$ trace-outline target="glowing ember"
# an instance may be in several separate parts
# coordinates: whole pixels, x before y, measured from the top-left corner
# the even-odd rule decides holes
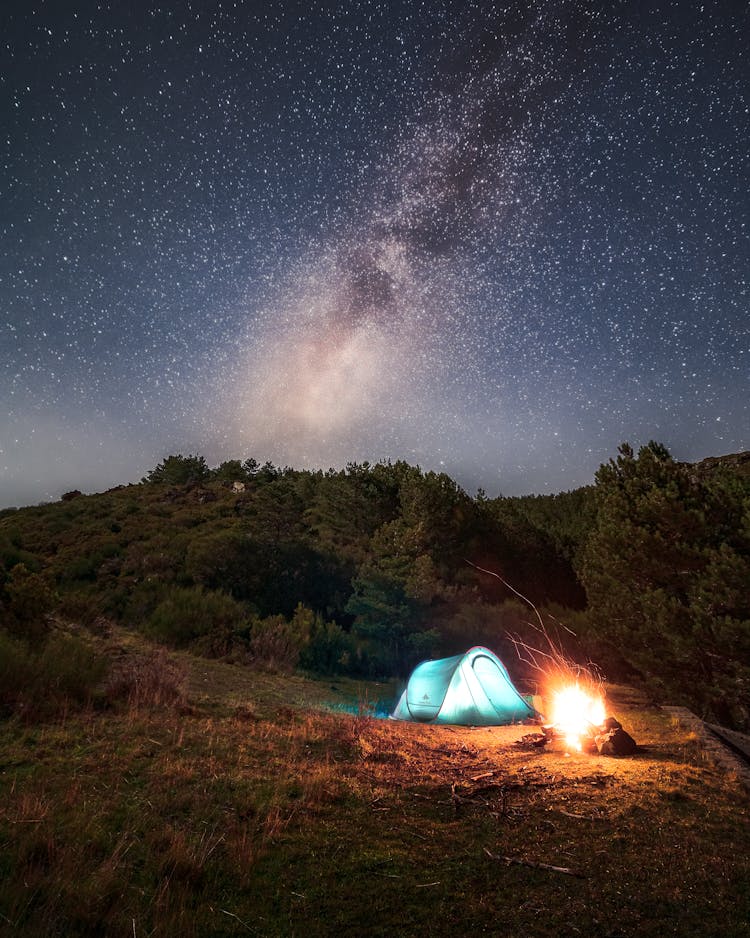
[[[592,727],[597,727],[604,721],[605,715],[604,699],[599,695],[586,690],[577,684],[565,687],[553,693],[551,713],[552,722],[556,728],[564,737],[569,747],[578,751],[582,749],[581,738],[591,734]]]

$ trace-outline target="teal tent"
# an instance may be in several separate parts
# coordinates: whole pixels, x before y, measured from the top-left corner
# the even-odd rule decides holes
[[[445,659],[425,661],[416,667],[392,715],[392,719],[435,724],[451,724],[481,726],[504,725],[534,717],[535,711],[515,689],[506,669],[498,657],[486,647],[475,647],[463,654]]]

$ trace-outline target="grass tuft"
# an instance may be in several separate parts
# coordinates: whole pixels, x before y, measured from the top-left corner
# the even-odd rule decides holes
[[[137,710],[143,708],[172,708],[184,706],[187,701],[185,686],[187,678],[186,669],[170,657],[165,649],[157,649],[147,654],[131,656],[113,668],[105,687],[105,695],[111,701],[124,700],[130,708]]]

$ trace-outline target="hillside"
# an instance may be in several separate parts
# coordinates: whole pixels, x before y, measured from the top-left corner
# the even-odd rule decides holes
[[[511,526],[498,517],[498,503],[469,498],[451,479],[401,464],[351,467],[341,473],[312,473],[263,467],[232,481],[216,473],[200,478],[129,485],[92,497],[70,492],[59,502],[0,515],[0,555],[7,569],[20,562],[55,588],[61,613],[76,620],[104,617],[138,629],[156,630],[167,642],[183,644],[203,638],[206,646],[215,639],[215,652],[232,650],[218,633],[223,628],[235,634],[235,652],[241,652],[243,622],[277,616],[292,618],[300,604],[336,627],[329,630],[330,648],[318,650],[326,658],[348,654],[351,674],[376,677],[406,671],[426,652],[450,653],[461,649],[467,609],[479,601],[502,602],[513,594],[478,576],[465,559],[501,565],[515,586],[538,601],[582,604],[584,595],[568,556],[558,550],[553,534],[523,519]],[[213,637],[185,632],[176,605],[184,610],[183,618],[195,617],[222,622]],[[373,631],[384,617],[392,622],[387,651]]]
[[[405,463],[349,466],[343,471],[305,472],[234,460],[210,470],[201,456],[168,456],[138,485],[121,486],[99,495],[66,494],[60,502],[0,513],[0,604],[9,634],[43,647],[50,614],[96,631],[112,622],[169,646],[249,665],[363,679],[404,678],[419,660],[460,653],[473,644],[488,644],[506,660],[514,678],[534,685],[545,677],[516,654],[520,642],[548,652],[548,641],[571,661],[593,661],[608,678],[640,683],[655,700],[686,705],[718,722],[740,729],[750,726],[750,609],[746,586],[750,578],[750,480],[745,453],[688,466],[674,462],[662,445],[650,444],[635,454],[627,446],[597,473],[596,485],[560,495],[488,499],[480,493],[472,499],[445,474],[426,473]],[[549,634],[540,635],[531,602],[540,610]]]
[[[750,452],[742,452],[734,454],[729,454],[717,457],[708,457],[693,465],[694,470],[702,474],[706,475],[716,471],[718,469],[726,469],[744,477],[750,476]]]
[[[0,723],[0,915],[14,936],[81,935],[321,935],[466,934],[704,936],[707,920],[719,934],[747,934],[750,840],[746,800],[737,779],[709,763],[693,737],[627,688],[608,687],[609,706],[645,749],[633,758],[621,760],[523,748],[513,742],[528,729],[517,727],[481,729],[405,725],[342,712],[336,708],[382,694],[384,687],[270,675],[183,654],[171,659],[188,690],[169,703],[114,696],[108,709],[88,709],[38,723],[13,720]],[[123,667],[149,658],[149,645],[124,632],[97,639]]]
[[[634,452],[627,446],[597,474],[596,487],[544,498],[470,499],[451,479],[399,463],[317,474],[235,461],[210,471],[200,457],[168,457],[141,484],[0,514],[0,921],[17,935],[201,935],[466,934],[704,935],[707,920],[721,935],[749,934],[747,801],[740,777],[712,763],[699,739],[656,703],[687,705],[725,725],[746,728],[750,706],[750,612],[746,587],[750,577],[750,480],[732,464],[682,467],[657,443]],[[558,739],[541,748],[523,739],[534,727],[480,729],[399,724],[374,718],[395,704],[398,683],[420,657],[458,652],[480,642],[498,651],[522,690],[545,692],[553,669],[572,677],[590,660],[606,675],[607,706],[641,745],[630,759],[568,753]]]

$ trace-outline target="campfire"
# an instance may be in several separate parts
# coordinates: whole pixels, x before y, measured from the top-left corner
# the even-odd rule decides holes
[[[524,747],[542,747],[552,740],[563,739],[568,751],[617,756],[633,755],[638,748],[636,742],[613,716],[607,716],[598,668],[592,663],[586,666],[579,665],[567,657],[563,644],[557,634],[558,627],[575,638],[575,633],[549,616],[553,629],[549,630],[536,606],[498,573],[466,561],[469,565],[496,578],[533,610],[538,624],[527,623],[537,634],[540,647],[536,647],[517,635],[509,634],[508,638],[514,645],[519,658],[530,670],[537,672],[541,684],[551,688],[546,695],[547,705],[539,709],[552,721],[542,727],[543,734],[527,734],[516,744]]]
[[[605,700],[600,688],[593,685],[586,685],[577,680],[554,689],[549,695],[547,713],[551,722],[543,725],[541,734],[528,734],[522,738],[519,745],[540,748],[554,741],[563,741],[566,751],[615,756],[633,755],[637,748],[635,741],[623,728],[621,723],[612,716],[606,716]]]
[[[606,716],[604,700],[601,694],[594,690],[587,689],[576,682],[555,690],[551,696],[551,706],[550,710],[551,724],[572,750],[581,751],[583,747],[583,740],[591,736],[593,731],[602,725]]]

